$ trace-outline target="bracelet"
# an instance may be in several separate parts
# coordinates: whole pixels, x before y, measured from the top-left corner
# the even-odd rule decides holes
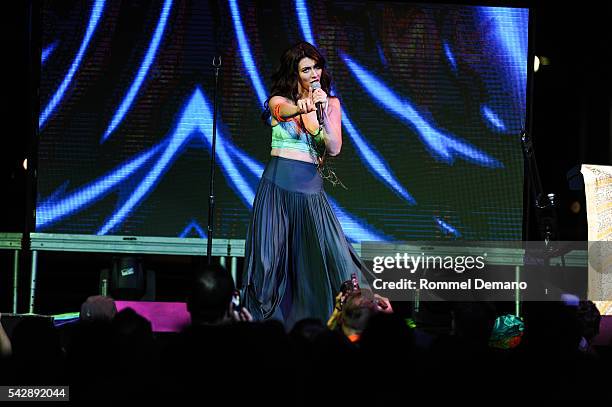
[[[273,110],[273,115],[276,120],[280,122],[287,122],[291,120],[290,118],[286,119],[282,118],[280,114],[280,111],[281,103],[277,104]]]

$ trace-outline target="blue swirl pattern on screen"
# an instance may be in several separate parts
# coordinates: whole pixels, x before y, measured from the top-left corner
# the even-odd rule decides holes
[[[497,44],[497,49],[491,54],[500,57],[500,61],[490,61],[500,67],[507,70],[508,85],[514,86],[513,92],[518,96],[512,101],[519,104],[519,111],[525,111],[526,105],[527,62],[528,32],[528,9],[522,9],[484,7],[478,8],[482,24],[493,24],[493,30]],[[505,130],[510,133],[520,132],[525,126],[525,115],[513,115],[508,117],[509,127]],[[503,103],[509,100],[495,102],[499,105],[499,112],[505,111]]]
[[[42,112],[39,119],[39,129],[42,129],[48,119],[62,100],[66,91],[79,67],[94,33],[102,16],[105,3],[105,0],[96,0],[96,1],[92,9],[86,32],[78,51],[62,82],[49,102]]]
[[[412,205],[416,205],[416,200],[401,184],[390,168],[389,164],[377,153],[372,145],[357,131],[356,127],[350,119],[345,107],[341,107],[342,122],[351,140],[355,145],[362,162],[374,175],[379,181],[390,188],[396,193]],[[305,0],[296,0],[295,9],[304,39],[308,42],[316,46],[316,42],[313,38],[309,15]],[[333,93],[338,94],[334,88]]]
[[[164,31],[172,5],[172,0],[165,0],[158,23],[147,51],[134,80],[128,91],[116,112],[109,126],[106,130],[102,138],[103,143],[121,122],[132,104],[143,82],[147,75],[156,55],[163,36]]]
[[[143,205],[176,168],[191,160],[194,149],[210,153],[212,140],[212,103],[203,89],[210,89],[207,81],[195,74],[191,84],[162,88],[167,93],[158,103],[168,103],[161,117],[150,118],[160,125],[140,130],[138,109],[138,100],[145,98],[148,106],[156,102],[161,88],[142,87],[151,76],[152,64],[168,64],[165,46],[189,39],[189,30],[172,24],[186,19],[183,3],[173,8],[173,0],[160,0],[155,27],[151,38],[137,65],[123,68],[137,73],[128,86],[114,86],[118,90],[127,88],[118,106],[106,105],[103,110],[112,109],[112,115],[90,113],[72,118],[67,114],[57,115],[51,135],[97,133],[97,140],[116,149],[123,144],[131,152],[124,161],[85,182],[76,174],[70,178],[52,178],[52,172],[41,174],[43,191],[37,205],[36,230],[54,232],[74,229],[80,216],[98,205],[87,232],[100,235],[129,233],[128,221],[137,224]],[[481,167],[484,175],[507,170],[521,157],[515,153],[503,155],[495,140],[482,140],[453,127],[423,105],[408,91],[379,70],[397,68],[389,57],[389,43],[374,37],[377,62],[349,47],[335,48],[334,71],[345,75],[336,84],[350,100],[356,92],[362,92],[380,113],[379,122],[400,124],[392,128],[394,140],[416,141],[436,170],[451,173],[456,168]],[[480,25],[487,28],[478,40],[459,44],[449,31],[441,31],[439,42],[440,58],[448,72],[439,78],[457,84],[467,83],[466,71],[488,92],[479,91],[482,98],[473,101],[475,116],[466,128],[471,132],[486,132],[497,137],[516,134],[524,126],[526,102],[528,9],[477,7],[469,10]],[[384,138],[372,136],[371,118],[365,121],[359,105],[343,103],[342,124],[350,143],[348,147],[370,178],[364,180],[395,199],[393,210],[406,211],[418,221],[418,229],[436,228],[444,239],[477,236],[459,211],[446,204],[438,206],[420,189],[413,189],[413,176],[399,170],[406,162],[390,159]],[[234,33],[226,48],[237,56],[235,65],[229,64],[232,81],[249,83],[239,100],[255,96],[260,108],[269,95],[261,78],[273,68],[262,59],[262,46],[259,42],[253,4],[240,2],[228,0],[226,15]],[[243,137],[242,122],[234,117],[233,121],[218,120],[216,156],[227,186],[245,210],[235,218],[243,223],[254,199],[256,187],[264,167]],[[69,109],[79,105],[79,99],[91,84],[84,79],[74,80],[80,69],[85,74],[99,68],[84,60],[106,7],[105,0],[94,0],[85,33],[66,73],[38,119],[42,138],[43,130],[63,102],[68,88],[80,90],[71,94]],[[349,239],[354,242],[366,241],[397,240],[409,235],[387,228],[385,222],[362,215],[369,214],[367,207],[362,208],[361,217],[341,206],[336,198],[329,199]],[[302,0],[287,0],[280,7],[288,26],[299,26],[299,33],[286,32],[288,43],[303,39],[317,46],[320,31],[312,28],[308,2]],[[500,236],[520,236],[520,222],[489,205],[475,208],[473,213],[486,214],[490,230]],[[194,213],[185,213],[172,234],[182,237],[207,236]],[[51,41],[41,56],[41,66],[51,54],[58,55],[66,41],[60,38]],[[105,18],[117,18],[120,7],[113,4]],[[477,60],[475,50],[493,56],[491,61]],[[339,199],[349,200],[351,192],[334,191]],[[134,139],[142,145],[141,151],[130,149]],[[45,157],[53,157],[53,149],[45,147]],[[435,185],[437,180],[430,177],[423,185]],[[106,52],[109,41],[96,44]],[[108,201],[116,196],[113,209],[108,210]],[[349,91],[346,87],[349,80],[358,85]],[[45,165],[51,169],[55,164],[49,160]],[[139,140],[156,140],[148,145]],[[411,143],[413,156],[416,145]]]
[[[47,60],[51,55],[57,46],[59,42],[60,41],[55,41],[43,48],[41,55],[41,65],[44,65]]]
[[[461,234],[457,229],[450,225],[446,222],[438,217],[434,217],[435,220],[439,226],[444,232],[454,236],[456,237],[460,237],[462,235]]]
[[[196,89],[183,111],[173,132],[168,136],[168,140],[157,160],[126,201],[122,203],[119,209],[112,214],[97,233],[99,235],[106,235],[119,225],[146,196],[178,157],[191,136],[204,136],[208,148],[212,143],[212,135],[210,131],[212,124],[212,112],[208,103],[200,89]],[[234,164],[229,154],[222,134],[218,130],[216,152],[223,171],[230,179],[237,192],[246,204],[252,204],[254,197],[254,190]]]
[[[179,235],[178,237],[179,237],[183,238],[188,237],[195,231],[199,237],[203,238],[207,238],[207,235],[203,228],[200,226],[196,220],[192,220]]]
[[[482,108],[482,113],[483,115],[495,130],[497,130],[501,132],[505,132],[507,129],[502,120],[487,106],[483,105]]]
[[[344,60],[351,71],[371,96],[382,104],[389,112],[398,116],[408,125],[416,129],[420,137],[432,156],[450,165],[454,163],[456,155],[475,164],[487,167],[504,167],[501,163],[484,152],[462,141],[457,137],[450,134],[445,134],[436,128],[434,124],[428,122],[418,111],[412,102],[402,98],[389,87],[347,55],[341,54]]]
[[[264,86],[261,81],[259,73],[250,49],[248,45],[248,41],[242,22],[240,15],[240,11],[236,0],[229,0],[229,4],[231,11],[232,21],[233,21],[242,60],[247,71],[251,79],[259,101],[262,106],[267,99],[267,93]]]
[[[456,71],[457,67],[457,62],[456,64],[455,58],[452,52],[449,44],[445,42],[444,45],[444,49],[446,56],[454,71]]]
[[[37,207],[36,226],[37,230],[42,230],[70,215],[83,209],[94,203],[113,190],[120,184],[125,181],[150,160],[157,153],[161,146],[156,146],[145,152],[144,152],[107,175],[69,194],[61,193],[66,187],[65,183],[61,188],[61,190],[54,193],[38,202]]]

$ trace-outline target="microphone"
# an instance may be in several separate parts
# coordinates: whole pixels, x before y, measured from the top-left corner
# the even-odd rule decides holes
[[[317,119],[320,125],[323,124],[323,106],[322,102],[317,102],[316,105]],[[321,85],[319,81],[316,81],[311,83],[311,87],[313,91],[319,89],[321,89]]]

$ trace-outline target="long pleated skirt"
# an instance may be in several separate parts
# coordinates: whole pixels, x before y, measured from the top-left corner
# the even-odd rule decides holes
[[[343,281],[350,280],[352,272],[361,275],[368,270],[347,240],[323,190],[323,181],[314,164],[273,156],[266,167],[256,193],[245,249],[245,264],[242,280],[242,295],[244,304],[256,320],[275,319],[281,320],[288,328],[303,318],[317,318],[326,322],[333,310],[335,298]]]

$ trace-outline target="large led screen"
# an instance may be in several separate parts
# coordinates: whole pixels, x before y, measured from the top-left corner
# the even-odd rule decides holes
[[[259,119],[271,85],[270,80],[284,49],[304,39],[317,47],[326,58],[333,81],[333,93],[342,100],[343,148],[332,164],[347,189],[326,184],[326,192],[351,242],[418,239],[521,240],[523,173],[520,133],[525,125],[529,10],[522,8],[403,3],[379,1],[113,1],[43,1],[38,175],[37,232],[76,234],[191,237],[206,236],[215,75],[212,58],[222,57],[219,69],[215,230],[216,237],[245,239],[251,206],[259,179],[270,154],[270,128]]]

